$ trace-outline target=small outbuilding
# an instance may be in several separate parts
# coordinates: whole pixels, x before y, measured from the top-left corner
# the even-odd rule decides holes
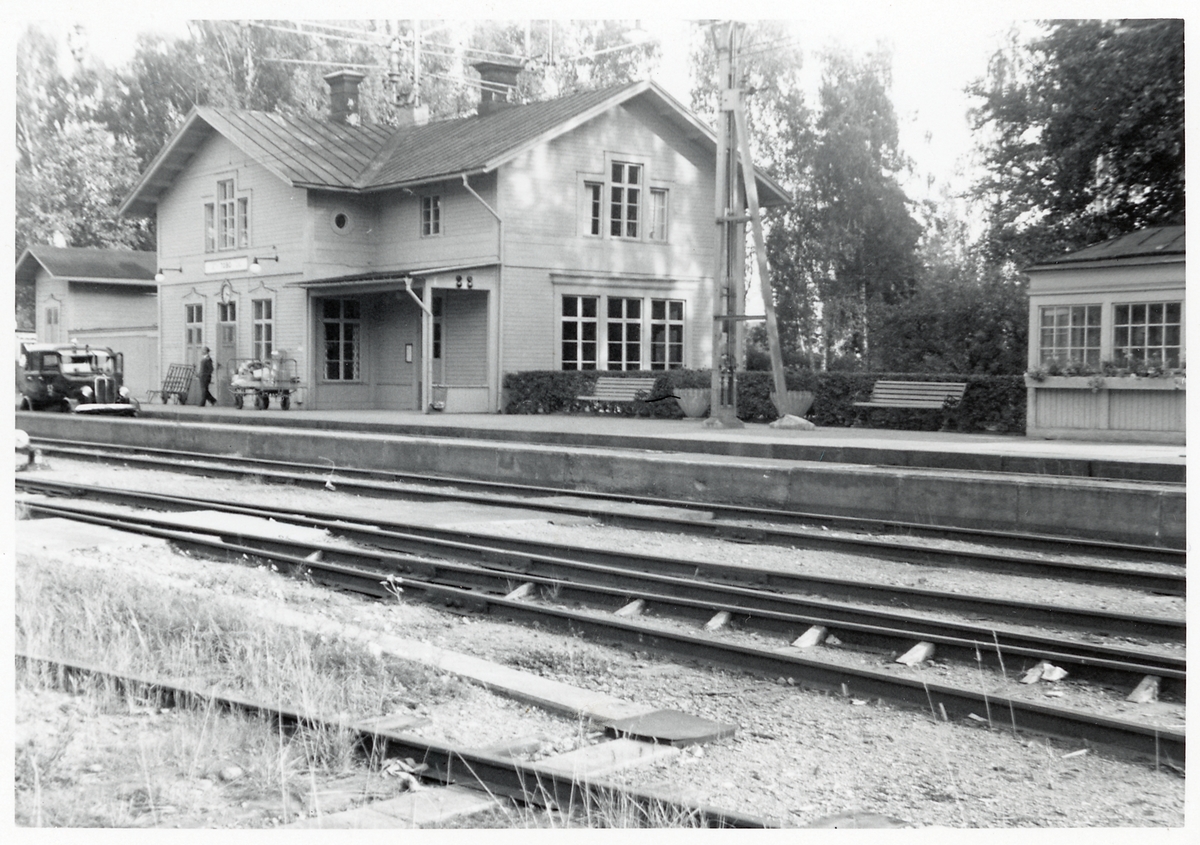
[[[1185,443],[1186,380],[1185,285],[1185,225],[1175,225],[1139,230],[1030,267],[1029,357],[1027,377],[1027,435],[1036,437],[1167,443]]]
[[[37,342],[64,343],[76,341],[81,345],[109,347],[124,355],[125,385],[139,398],[159,386],[158,314],[155,253],[129,250],[36,245],[26,248],[15,265],[15,284],[34,287],[34,330]]]

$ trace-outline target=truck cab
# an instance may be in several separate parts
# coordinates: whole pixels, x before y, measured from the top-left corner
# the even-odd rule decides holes
[[[136,416],[140,406],[123,383],[123,356],[109,348],[75,344],[26,343],[20,346],[17,367],[18,409],[23,410],[47,410],[76,413],[111,414]]]

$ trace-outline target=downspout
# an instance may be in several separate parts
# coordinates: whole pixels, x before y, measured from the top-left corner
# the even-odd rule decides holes
[[[465,189],[480,202],[483,206],[496,220],[498,225],[497,270],[496,292],[497,300],[496,356],[494,383],[496,387],[495,411],[500,412],[504,409],[501,406],[503,367],[503,349],[504,301],[503,292],[504,252],[503,219],[469,184],[467,174],[462,174],[462,181]]]
[[[422,311],[422,353],[421,408],[423,414],[428,414],[432,403],[432,329],[433,313],[429,305],[419,296],[411,288],[412,276],[406,275],[402,279],[405,290]],[[429,295],[429,285],[427,281],[424,294]]]

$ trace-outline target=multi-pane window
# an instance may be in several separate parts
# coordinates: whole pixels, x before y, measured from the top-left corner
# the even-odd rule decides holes
[[[249,231],[250,227],[250,196],[236,197],[233,178],[217,182],[217,201],[204,204],[204,224],[205,252],[244,248],[250,245]]]
[[[562,321],[561,325],[562,339],[562,370],[595,370],[597,366],[598,308],[598,297],[567,295],[562,297]]]
[[[45,320],[43,337],[46,342],[55,343],[61,342],[60,317],[60,308],[56,305],[46,307],[45,314]]]
[[[650,338],[650,348],[651,354],[650,369],[674,369],[683,367],[684,331],[684,302],[680,300],[669,300],[653,299],[651,303]]]
[[[421,236],[431,236],[440,234],[440,195],[429,195],[421,197]]]
[[[328,381],[355,381],[359,379],[360,341],[361,332],[359,300],[354,299],[327,299],[323,301],[322,312],[325,350],[324,359],[324,376]]]
[[[257,299],[251,301],[252,315],[252,322],[253,356],[256,360],[263,361],[269,360],[273,351],[273,299]]]
[[[1101,305],[1069,305],[1065,306],[1045,306],[1041,308],[1040,339],[1040,363],[1045,364],[1055,360],[1061,363],[1079,363],[1099,367],[1101,350]]]
[[[204,248],[206,253],[216,252],[217,247],[215,213],[215,207],[213,203],[206,203],[204,207],[204,230],[205,244]]]
[[[1181,302],[1162,302],[1157,303],[1119,304],[1114,306],[1114,332],[1113,353],[1115,361],[1139,362],[1166,367],[1179,367],[1181,348]]]
[[[615,162],[612,164],[610,190],[610,234],[615,237],[639,238],[639,213],[642,176],[642,165]]]
[[[587,203],[587,230],[590,235],[597,236],[602,235],[603,197],[603,185],[599,183],[587,182],[585,186],[585,199]]]
[[[217,316],[218,346],[220,350],[234,350],[236,346],[236,340],[237,328],[236,323],[237,305],[236,301],[217,302]]]
[[[607,370],[637,370],[641,367],[642,300],[637,298],[608,297],[606,330],[607,334]]]
[[[650,205],[648,216],[648,229],[647,236],[649,240],[660,241],[667,241],[667,230],[668,208],[667,204],[668,192],[663,189],[652,189],[649,191]]]
[[[185,304],[185,354],[186,362],[193,365],[198,365],[204,343],[203,334],[203,305],[199,303]]]

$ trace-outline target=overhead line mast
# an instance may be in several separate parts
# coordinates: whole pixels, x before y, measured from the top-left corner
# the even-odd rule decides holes
[[[736,22],[722,22],[714,25],[712,32],[718,53],[719,95],[719,120],[717,139],[715,218],[717,229],[713,301],[712,366],[710,417],[707,424],[713,427],[739,428],[743,425],[737,415],[737,377],[743,345],[743,323],[765,318],[777,409],[783,414],[786,407],[786,383],[772,293],[759,204],[738,70],[738,52],[742,36],[742,26]],[[745,239],[742,225],[747,222],[752,225],[765,317],[748,317],[745,313]],[[741,159],[740,190],[736,164]],[[741,213],[748,205],[749,215]]]

